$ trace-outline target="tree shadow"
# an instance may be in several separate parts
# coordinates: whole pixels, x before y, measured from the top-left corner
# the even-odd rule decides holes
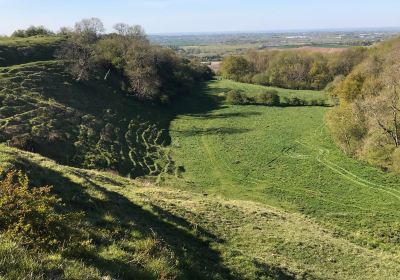
[[[253,262],[258,269],[259,269],[258,274],[259,277],[268,277],[277,280],[294,280],[298,278],[294,275],[295,274],[290,273],[287,269],[279,267],[273,266],[271,266],[265,263],[260,262],[256,260],[253,260]]]
[[[119,250],[125,251],[127,255],[133,256],[137,252],[137,248],[125,246],[123,242],[132,238],[132,231],[140,235],[134,238],[156,238],[167,248],[172,251],[174,256],[178,259],[178,267],[181,274],[180,279],[241,279],[236,276],[234,277],[231,271],[223,265],[220,254],[209,246],[211,242],[225,242],[203,228],[198,227],[195,234],[193,231],[193,224],[154,204],[150,204],[154,210],[150,211],[135,203],[119,193],[105,189],[94,181],[91,175],[84,172],[74,173],[83,184],[76,184],[63,174],[53,169],[41,166],[27,159],[18,157],[15,162],[16,167],[27,171],[28,175],[32,179],[31,184],[35,186],[44,185],[54,185],[53,191],[62,199],[65,206],[63,210],[74,212],[78,211],[84,213],[84,225],[82,229],[88,235],[95,247],[95,251],[81,249],[78,255],[66,255],[66,257],[80,260],[90,266],[97,268],[103,273],[122,279],[157,279],[157,275],[152,271],[148,271],[140,264],[136,264],[131,261],[124,261],[120,259],[106,259],[99,254],[99,250],[108,246],[117,246]]]

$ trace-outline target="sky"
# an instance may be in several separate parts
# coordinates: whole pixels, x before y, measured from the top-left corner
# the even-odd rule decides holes
[[[97,17],[103,21],[108,31],[111,31],[113,25],[120,22],[142,25],[149,34],[168,33],[223,32],[298,30],[332,29],[400,27],[400,0],[394,0],[252,0],[88,0],[0,0],[0,34],[9,34],[17,29],[25,28],[31,25],[44,25],[49,28],[56,31],[62,26],[73,26],[75,22],[84,18]]]

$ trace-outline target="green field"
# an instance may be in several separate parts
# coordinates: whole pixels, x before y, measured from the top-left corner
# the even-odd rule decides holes
[[[229,199],[258,202],[283,209],[292,213],[301,213],[313,219],[319,224],[334,231],[337,236],[366,248],[399,253],[400,213],[400,179],[394,175],[386,173],[350,158],[345,155],[335,146],[326,129],[324,122],[324,114],[330,109],[318,107],[305,107],[277,108],[257,106],[234,106],[222,105],[206,113],[181,115],[171,124],[172,144],[172,155],[178,165],[185,167],[178,184],[188,190],[194,190],[211,195],[222,195]],[[216,89],[240,89],[254,94],[259,87],[234,83],[227,81],[215,81],[210,84],[209,94],[215,94]],[[291,91],[281,90],[282,95],[295,93]],[[311,92],[299,92],[302,96]]]

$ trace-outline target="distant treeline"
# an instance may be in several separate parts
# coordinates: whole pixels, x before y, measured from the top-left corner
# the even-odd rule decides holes
[[[337,77],[347,76],[352,70],[357,65],[367,56],[367,49],[362,47],[354,47],[342,52],[325,54],[316,52],[302,50],[296,51],[269,50],[265,51],[251,51],[245,55],[237,56],[230,56],[225,58],[222,64],[221,73],[224,78],[230,79],[241,82],[251,83],[269,86],[273,86],[291,89],[312,89],[319,90],[323,89]]]

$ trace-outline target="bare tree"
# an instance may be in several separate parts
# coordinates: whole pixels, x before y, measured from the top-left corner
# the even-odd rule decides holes
[[[400,147],[400,82],[398,78],[400,75],[400,63],[395,63],[386,67],[386,69],[382,74],[382,80],[385,88],[380,92],[367,98],[365,102],[366,108],[366,113],[370,118],[370,123],[375,123],[379,128],[384,133],[388,136],[396,147]],[[398,56],[396,53],[392,55]],[[391,60],[395,62],[399,60]]]
[[[61,59],[63,60],[67,67],[67,70],[75,77],[77,81],[88,79],[91,70],[94,66],[95,46],[104,30],[104,25],[99,19],[95,18],[85,19],[75,24],[75,27],[68,41],[63,44],[57,55]]]
[[[113,26],[114,29],[117,33],[118,35],[123,36],[130,39],[134,38],[141,39],[146,39],[146,35],[144,29],[139,25],[131,25],[133,26],[123,23],[119,23]]]

